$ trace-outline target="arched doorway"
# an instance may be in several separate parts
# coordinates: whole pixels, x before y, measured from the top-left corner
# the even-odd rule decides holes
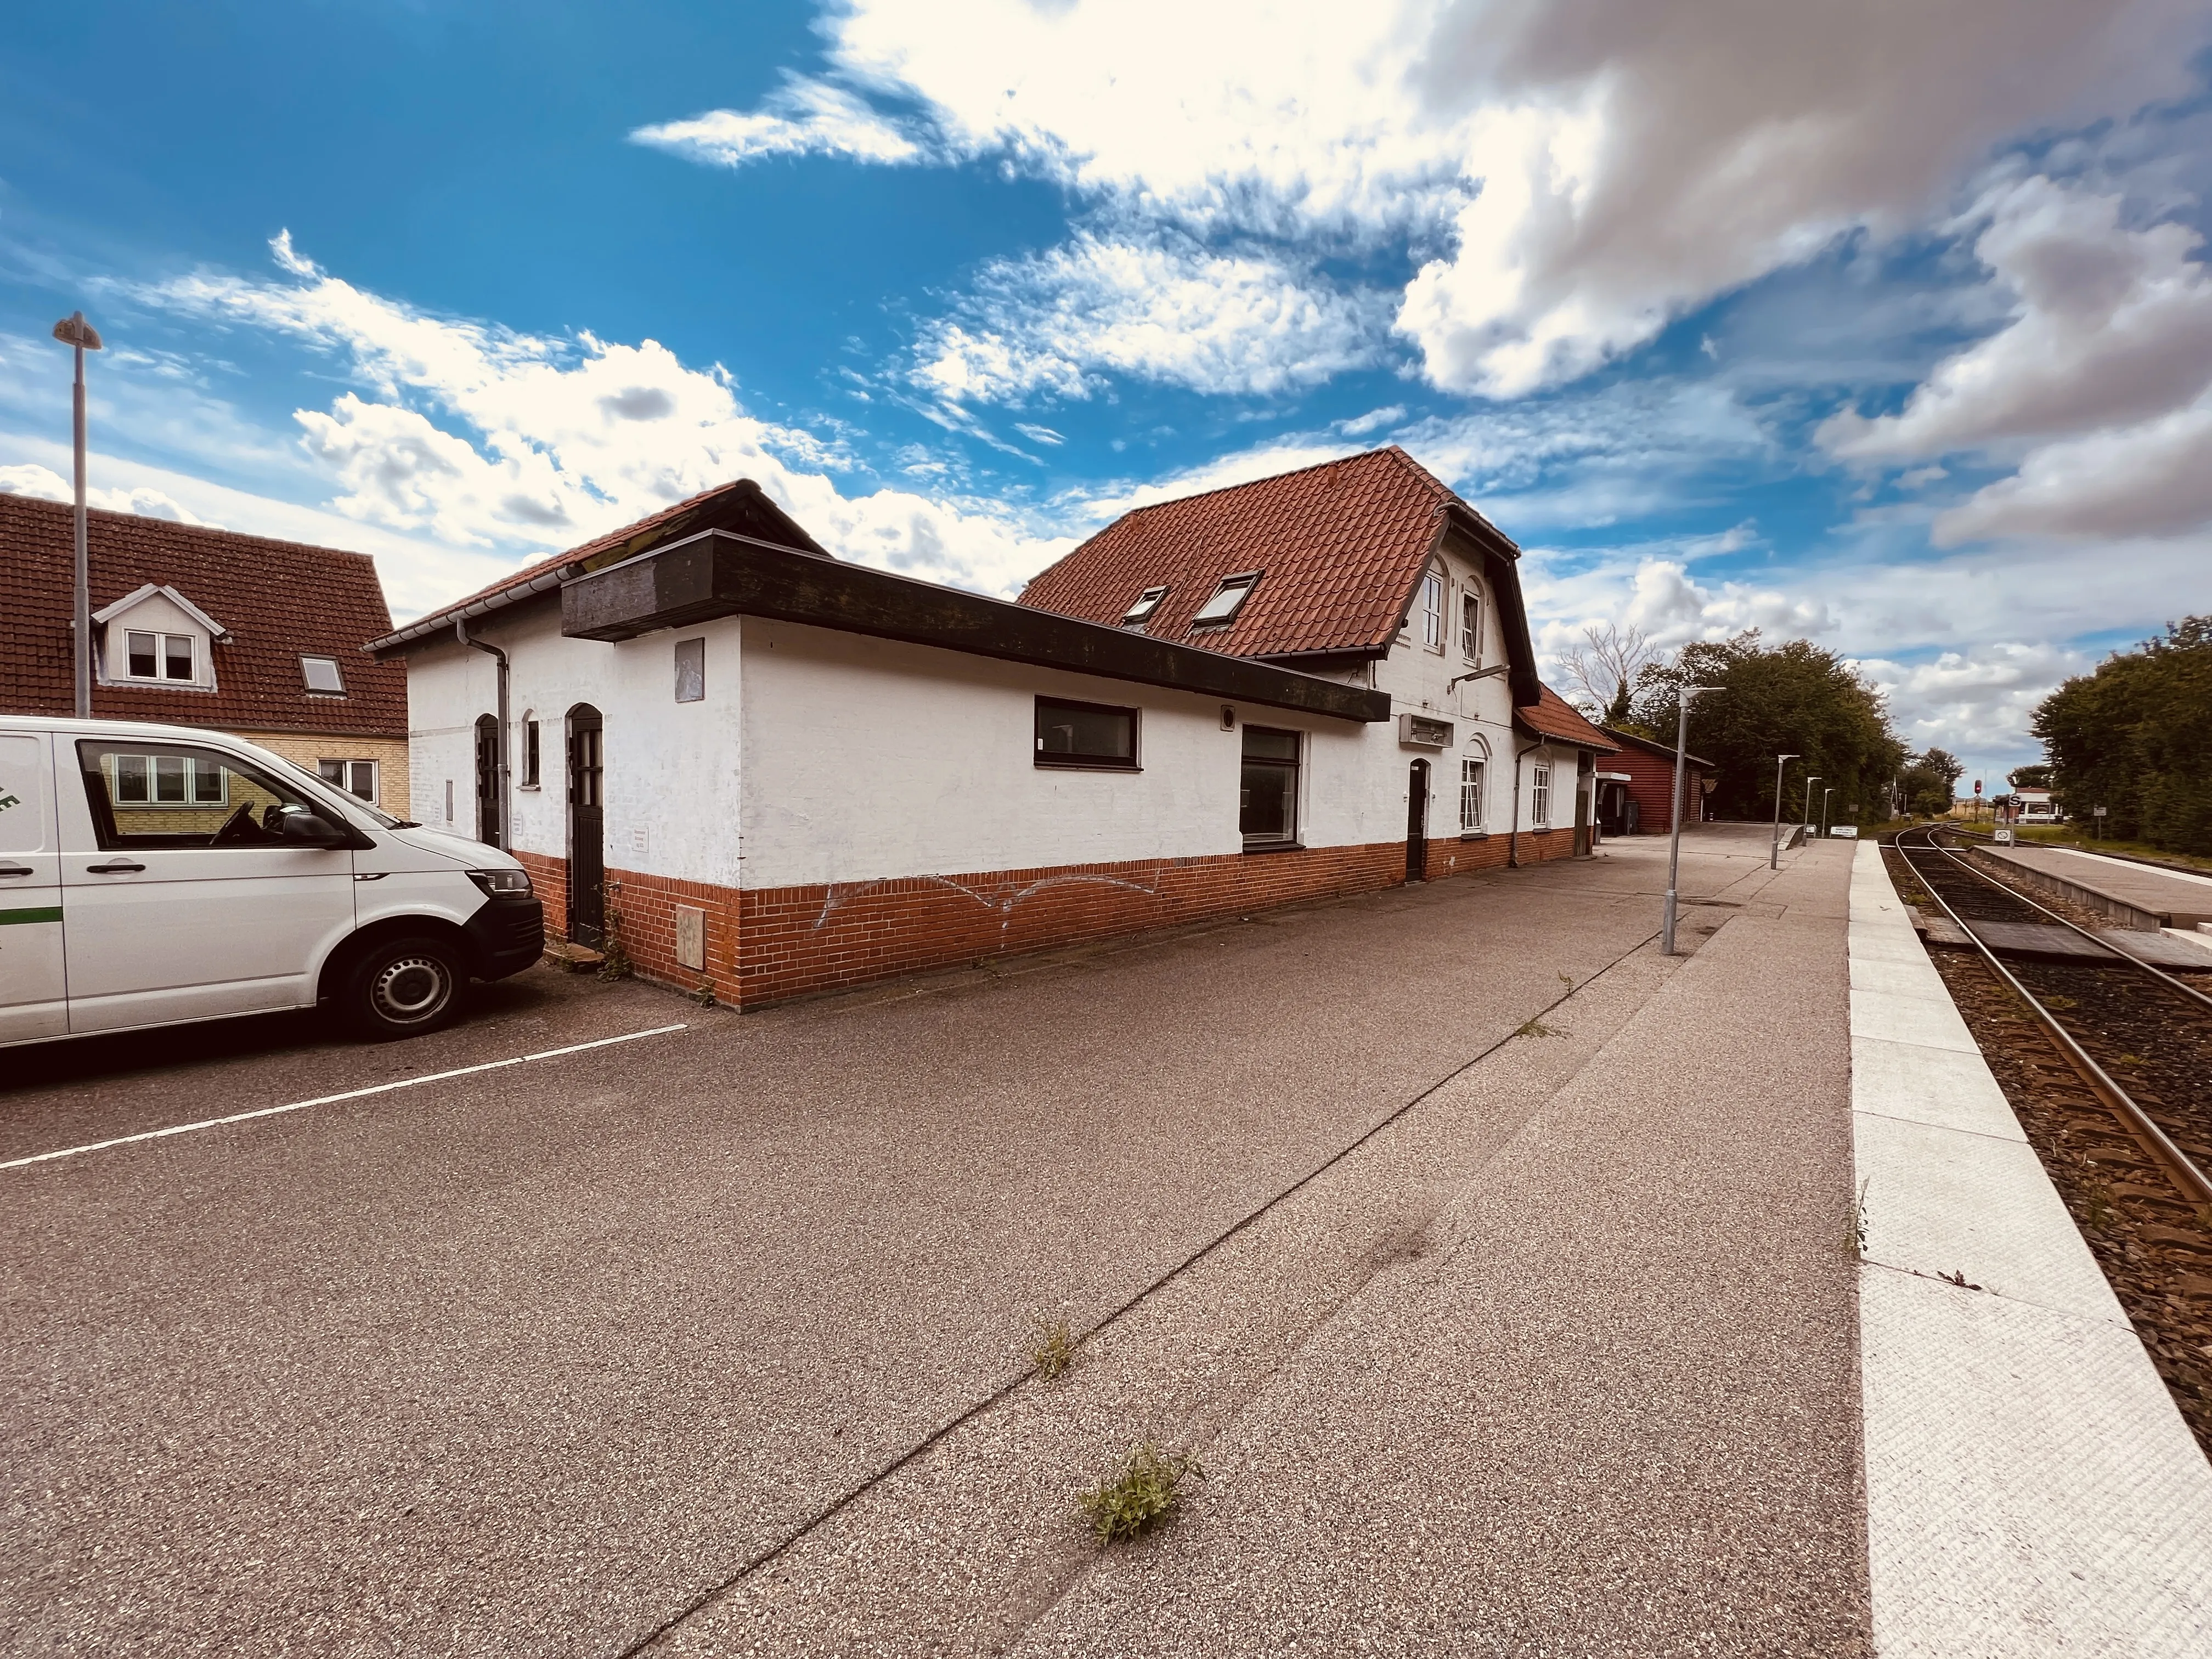
[[[489,714],[480,716],[475,724],[475,781],[477,839],[494,847],[501,846],[501,803],[499,792],[500,731],[498,719]]]
[[[1406,855],[1406,879],[1409,882],[1425,881],[1431,765],[1426,759],[1415,759],[1410,766],[1407,829]]]
[[[604,800],[603,720],[599,711],[587,704],[573,706],[567,716],[568,882],[566,934],[570,942],[597,949],[605,943],[605,919],[603,826]]]

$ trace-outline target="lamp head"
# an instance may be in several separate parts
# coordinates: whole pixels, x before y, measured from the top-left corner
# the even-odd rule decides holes
[[[81,311],[58,322],[52,329],[53,337],[62,343],[89,350],[102,349],[102,342],[97,331],[87,322]]]

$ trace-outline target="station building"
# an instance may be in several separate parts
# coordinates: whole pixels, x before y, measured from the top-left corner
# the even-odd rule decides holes
[[[1018,602],[988,598],[836,559],[749,480],[713,489],[374,641],[374,653],[407,661],[416,817],[505,843],[535,874],[554,933],[580,945],[619,947],[641,972],[746,1008],[839,986],[1296,901],[1589,852],[1595,763],[1615,745],[1538,682],[1510,539],[1395,447],[1128,514],[1035,579]]]
[[[1601,729],[1618,750],[1597,779],[1595,813],[1603,833],[1609,835],[1670,834],[1674,825],[1674,750],[1671,746],[1609,726]],[[1718,782],[1713,763],[1696,756],[1684,755],[1683,817],[1686,823],[1703,822],[1705,798]]]

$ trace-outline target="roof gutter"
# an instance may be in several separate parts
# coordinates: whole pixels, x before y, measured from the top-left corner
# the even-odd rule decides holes
[[[565,565],[465,604],[434,612],[413,623],[368,643],[362,649],[378,656],[447,631],[449,628],[471,618],[484,616],[557,588],[580,568],[580,565]]]

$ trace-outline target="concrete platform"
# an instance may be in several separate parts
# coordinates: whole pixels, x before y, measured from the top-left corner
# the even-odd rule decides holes
[[[2201,1655],[2212,1650],[2212,1473],[1978,1051],[1933,967],[1912,944],[1910,921],[1874,845],[1859,848],[1851,892],[1853,1120],[1865,1239],[1858,1310],[1874,1644],[1881,1656]]]
[[[2104,911],[2128,927],[2143,930],[2172,927],[2192,929],[2212,920],[2212,879],[2063,848],[2023,846],[2008,848],[1981,848],[1983,854],[2054,890]]]

